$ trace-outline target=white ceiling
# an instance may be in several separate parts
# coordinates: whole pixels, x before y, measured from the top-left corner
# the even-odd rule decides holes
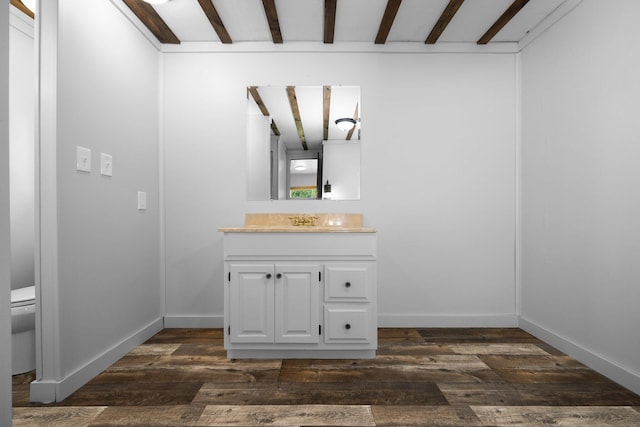
[[[375,38],[387,4],[387,0],[337,0],[334,43],[347,42],[373,42]],[[465,0],[437,42],[475,43],[512,4],[513,0]],[[271,42],[271,34],[261,0],[213,0],[214,5],[234,43],[247,42]],[[323,42],[324,0],[275,0],[283,42]],[[401,4],[386,42],[412,42],[423,43],[450,0],[404,0]],[[202,10],[197,0],[172,0],[165,4],[153,7],[182,42],[219,42],[219,39]],[[490,43],[509,42],[518,42],[567,0],[531,0],[493,39]]]
[[[332,0],[274,0],[278,22],[283,43],[274,43],[263,0],[169,0],[166,4],[152,6],[155,11],[177,37],[179,44],[174,40],[161,45],[160,49],[167,52],[201,50],[229,51],[249,49],[273,49],[279,51],[290,49],[302,49],[306,51],[345,49],[400,52],[456,51],[475,52],[516,52],[577,5],[582,0],[528,0],[520,10],[522,0],[464,0],[433,46],[424,43],[452,0],[443,0],[336,0],[334,43],[324,43],[325,31],[325,3],[330,4]],[[323,94],[321,86],[311,87],[296,87],[296,94],[306,141],[310,150],[317,149],[323,139]],[[302,146],[284,87],[260,87],[259,92],[288,149],[299,150]],[[333,86],[327,139],[345,139],[345,133],[336,127],[335,119],[345,117],[354,117],[355,105],[359,105],[359,88]],[[137,10],[144,0],[113,0],[147,34],[157,24],[163,24],[154,17],[154,23],[145,28],[141,21],[151,17],[148,4],[145,11]],[[214,7],[233,43],[222,43],[200,4],[201,2]],[[375,44],[387,6],[400,3],[384,44]],[[519,10],[491,39],[487,45],[477,45],[479,41],[511,6]],[[359,140],[359,129],[351,139]]]

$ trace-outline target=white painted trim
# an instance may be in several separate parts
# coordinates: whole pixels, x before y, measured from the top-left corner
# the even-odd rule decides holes
[[[187,315],[183,316],[179,315],[164,315],[164,328],[224,328],[224,315]]]
[[[53,380],[34,380],[30,385],[30,402],[46,403],[50,403],[55,402],[55,398],[57,385],[57,382]]]
[[[513,314],[493,315],[435,315],[413,314],[378,314],[378,328],[385,328],[389,327],[396,328],[406,328],[457,327],[518,327],[518,320],[517,316]]]
[[[37,71],[36,143],[36,231],[36,253],[35,257],[36,267],[36,298],[38,302],[36,306],[36,380],[48,383],[56,381],[61,377],[61,359],[59,313],[58,233],[57,178],[57,80],[58,2],[38,0],[38,8],[41,12],[36,20],[35,32]],[[43,401],[55,401],[56,395],[46,395],[46,392],[56,391],[49,386],[38,390],[38,397]]]
[[[9,8],[5,7],[0,13],[0,96],[0,137],[0,302],[0,340],[1,344],[0,349],[0,425],[10,426],[12,422],[12,383],[11,378],[12,368],[11,364],[12,356],[10,293],[11,275],[10,212],[10,204],[9,117],[9,30]]]
[[[582,0],[566,0],[544,19],[518,42],[518,51],[522,50],[570,12],[582,2]]]
[[[640,394],[640,373],[624,367],[607,358],[592,351],[554,331],[548,329],[536,323],[521,316],[519,319],[519,327],[577,360],[605,376],[626,387],[635,393]]]
[[[121,0],[110,0],[113,5],[129,20],[134,27],[138,29],[141,33],[149,42],[156,50],[161,51],[162,45],[155,36],[138,18]]]
[[[163,323],[161,317],[144,327],[129,337],[121,341],[86,364],[58,381],[36,381],[31,384],[31,389],[32,393],[31,400],[34,401],[34,397],[46,393],[41,393],[41,389],[48,391],[55,384],[55,391],[56,401],[61,401],[99,374],[119,359],[163,329]]]
[[[33,39],[34,37],[34,31],[35,25],[34,20],[18,9],[15,6],[11,5],[10,10],[10,26],[23,33],[29,37]]]
[[[424,54],[443,53],[505,54],[512,54],[519,51],[517,43],[493,43],[486,45],[479,45],[475,43],[459,43],[443,42],[433,45],[427,45],[417,42],[391,42],[377,45],[370,42],[343,42],[332,44],[325,44],[321,42],[299,42],[289,41],[282,44],[274,44],[270,42],[235,42],[231,44],[224,44],[220,42],[184,42],[178,45],[172,44],[165,44],[160,47],[163,53],[390,53],[420,53]]]
[[[161,295],[161,305],[163,314],[167,312],[166,299],[166,228],[165,183],[165,141],[164,136],[165,132],[164,123],[164,57],[160,52],[158,55],[158,205],[159,227],[159,259]]]

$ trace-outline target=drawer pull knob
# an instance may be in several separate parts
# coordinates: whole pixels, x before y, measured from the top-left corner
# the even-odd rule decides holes
[[[280,273],[279,272],[276,276],[277,280],[278,279],[282,278],[282,274]]]
[[[345,285],[346,288],[350,288],[351,287],[351,283],[350,282],[346,282]]]
[[[267,273],[266,276],[267,279],[271,279],[272,276],[271,273]]]
[[[351,330],[351,326],[348,322],[345,326],[345,329],[349,330],[350,328]]]

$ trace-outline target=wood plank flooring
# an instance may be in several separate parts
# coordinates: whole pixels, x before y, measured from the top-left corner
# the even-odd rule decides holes
[[[380,329],[378,357],[369,360],[228,360],[224,348],[221,329],[165,329],[124,357],[64,401],[49,405],[28,403],[28,392],[33,373],[13,377],[14,426],[90,426],[465,426],[574,426],[579,427],[640,426],[640,397],[519,329]]]

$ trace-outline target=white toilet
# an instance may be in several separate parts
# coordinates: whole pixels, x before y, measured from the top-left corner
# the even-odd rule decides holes
[[[12,375],[24,373],[35,369],[35,349],[36,345],[35,338],[35,285],[17,289],[11,291],[12,344]]]

